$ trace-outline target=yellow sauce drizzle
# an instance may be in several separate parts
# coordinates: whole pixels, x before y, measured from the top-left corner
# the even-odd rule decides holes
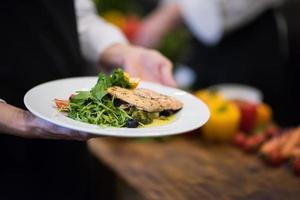
[[[170,116],[163,119],[154,119],[152,123],[148,124],[143,126],[143,128],[146,128],[158,126],[162,126],[170,123],[174,121],[175,121],[176,117],[176,115],[174,114]]]

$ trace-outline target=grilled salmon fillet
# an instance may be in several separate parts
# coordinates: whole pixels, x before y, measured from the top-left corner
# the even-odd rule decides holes
[[[108,87],[107,91],[110,95],[114,96],[117,98],[134,106],[138,109],[149,112],[160,112],[166,110],[172,110],[176,111],[182,108],[183,104],[178,100],[172,97],[158,93],[148,89],[134,89],[136,90],[122,88],[117,86],[114,86],[109,88]]]

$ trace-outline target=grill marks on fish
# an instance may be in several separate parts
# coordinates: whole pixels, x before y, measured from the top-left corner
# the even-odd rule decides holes
[[[122,88],[117,86],[114,86],[107,89],[107,92],[111,95],[134,106],[138,109],[143,110],[149,112],[160,112],[166,110],[173,110],[175,111],[181,109],[183,105],[180,101],[172,97],[158,93],[148,89],[136,89],[134,90]]]

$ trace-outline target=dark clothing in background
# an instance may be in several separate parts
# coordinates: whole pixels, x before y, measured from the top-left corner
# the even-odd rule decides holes
[[[73,3],[73,1],[69,0],[60,1],[58,0],[30,0],[28,1],[16,0],[1,1],[0,11],[1,29],[0,35],[1,47],[0,69],[1,75],[0,83],[1,91],[1,98],[5,99],[10,103],[17,106],[23,106],[22,99],[24,94],[27,90],[40,83],[55,79],[71,76],[76,76],[81,75],[84,71],[80,52]]]
[[[73,0],[9,0],[0,2],[0,19],[1,23],[0,40],[1,57],[0,62],[0,96],[12,105],[23,107],[23,97],[25,92],[38,84],[55,79],[82,75],[84,71],[82,59],[79,48]],[[26,139],[0,134],[0,200],[18,199],[31,200],[39,199],[66,200],[89,199],[89,182],[90,174],[86,146],[85,142],[58,141],[31,139]]]
[[[299,23],[300,17],[300,0],[289,0],[280,10],[280,12],[284,18],[287,26],[288,40],[289,59],[287,65],[286,65],[288,73],[286,87],[286,89],[283,94],[283,99],[286,95],[286,104],[287,106],[285,111],[287,120],[289,125],[292,121],[292,124],[300,124],[300,108],[299,104],[300,98],[300,80],[299,76],[300,72],[300,27]]]
[[[189,65],[193,66],[197,73],[197,83],[194,85],[195,89],[221,83],[238,83],[250,85],[259,88],[264,93],[264,101],[268,103],[272,106],[275,116],[275,120],[284,126],[296,125],[300,123],[300,108],[298,105],[298,95],[296,91],[299,87],[299,78],[295,79],[299,72],[299,67],[290,63],[291,58],[289,46],[279,31],[276,16],[273,11],[268,11],[249,25],[239,30],[228,35],[216,46],[212,47],[208,47],[194,41],[194,47]],[[300,50],[300,46],[298,46],[298,53]],[[292,50],[295,51],[296,47]]]

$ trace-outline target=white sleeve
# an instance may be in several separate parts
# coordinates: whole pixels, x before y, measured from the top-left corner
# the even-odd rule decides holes
[[[255,18],[260,14],[266,9],[278,4],[285,0],[164,0],[163,3],[178,3],[180,6],[182,12],[182,16],[185,22],[188,27],[198,40],[208,45],[213,45],[219,42],[222,37],[228,32],[232,31],[249,22]]]
[[[277,6],[283,2],[285,0],[219,0],[222,7],[224,20],[224,31],[231,31],[244,25],[248,23],[257,17],[261,14],[266,10]]]
[[[88,60],[93,63],[98,62],[102,52],[108,47],[114,44],[119,43],[123,43],[127,45],[128,41],[118,28],[108,23],[102,19],[98,16],[94,5],[91,0],[75,0],[75,7],[77,20],[77,24],[81,49],[83,56]]]

